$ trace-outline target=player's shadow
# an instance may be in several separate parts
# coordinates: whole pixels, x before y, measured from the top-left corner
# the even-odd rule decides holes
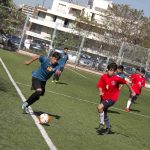
[[[120,132],[115,132],[115,134],[120,135],[125,137],[129,137],[129,136]]]
[[[68,84],[64,82],[58,82],[60,81],[56,82],[56,84],[59,84],[68,85]]]
[[[131,103],[135,104],[139,104],[135,101]]]
[[[108,113],[120,114],[120,112],[112,110],[108,110]]]
[[[61,118],[59,117],[61,116],[57,115],[54,114],[41,111],[34,111],[34,115],[38,116],[37,117],[44,113],[45,113],[53,117],[58,120]]]
[[[107,135],[112,135],[113,134],[120,135],[125,137],[129,137],[129,135],[119,132],[116,132],[115,130],[115,132],[111,130]],[[99,135],[105,136],[103,135],[99,132],[96,130],[99,128],[95,128],[98,136]],[[104,128],[103,130],[105,130]]]
[[[140,110],[134,109],[130,109],[130,111],[137,112],[142,112]]]
[[[101,135],[104,136],[103,133],[106,129],[102,129],[102,131],[101,132],[97,131],[98,128],[94,128],[96,129],[96,131],[97,135]],[[111,130],[107,135],[115,134],[117,133]]]

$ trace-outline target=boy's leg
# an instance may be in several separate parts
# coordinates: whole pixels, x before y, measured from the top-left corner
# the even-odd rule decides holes
[[[33,78],[32,79],[32,89],[35,89],[35,91],[22,105],[22,109],[25,110],[23,111],[27,113],[27,110],[28,106],[32,105],[35,101],[39,100],[40,96],[44,95],[46,82],[42,82],[37,79]]]
[[[131,111],[130,110],[130,107],[132,102],[132,98],[129,98],[127,102],[126,111],[127,112]]]
[[[52,82],[56,82],[59,81],[59,78],[61,74],[61,72],[59,70],[54,73]]]
[[[104,123],[105,121],[106,127],[107,128],[109,128],[110,130],[111,127],[109,118],[107,114],[107,110],[105,110]]]
[[[56,74],[54,73],[53,77],[52,82],[55,82],[56,78]]]
[[[134,103],[137,98],[138,95],[134,95],[136,96],[130,96],[130,98],[128,100],[126,108],[126,112],[129,112],[130,110],[131,104]]]
[[[104,123],[105,121],[106,127],[105,131],[104,129],[100,130],[98,130],[99,134],[105,135],[103,134],[109,134],[111,130],[110,129],[111,127],[109,119],[107,115],[107,111],[110,106],[114,105],[115,102],[111,100],[104,100],[106,101],[102,101],[103,106],[103,110],[104,116],[101,118],[100,116],[101,120],[102,118]]]
[[[56,82],[60,80],[59,79],[63,70],[63,68],[62,68],[58,71],[56,71],[55,75],[56,73]]]
[[[26,102],[28,103],[28,106],[32,105],[35,101],[39,100],[39,99],[42,94],[42,89],[39,90],[38,88],[28,99]]]
[[[100,103],[97,108],[99,113],[99,118],[100,116],[99,120],[100,118],[99,122],[99,126],[97,130],[99,131],[103,129],[104,127],[104,110],[103,112],[104,105],[101,103]]]
[[[132,102],[132,97],[134,97],[130,94],[129,98],[127,102],[127,105],[125,110],[127,111],[125,112],[129,112],[130,111],[130,107]]]
[[[136,103],[135,102],[137,99],[139,95],[137,93],[134,97],[133,95],[132,102],[132,103]]]
[[[29,113],[28,108],[28,106],[32,105],[35,101],[39,100],[40,96],[42,95],[42,91],[38,91],[38,90],[34,92],[22,105],[22,108],[25,113]]]
[[[59,81],[60,74],[56,74],[56,82]]]

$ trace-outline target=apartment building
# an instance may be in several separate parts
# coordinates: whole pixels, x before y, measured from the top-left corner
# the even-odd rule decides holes
[[[47,9],[40,7],[36,7],[34,11],[33,15],[29,20],[30,24],[29,29],[26,33],[27,37],[31,39],[37,39],[42,40],[48,44],[50,44],[52,39],[53,32],[56,28],[59,31],[70,33],[78,34],[79,33],[75,31],[74,27],[76,24],[78,16],[79,17],[82,15],[89,18],[93,19],[97,21],[97,23],[101,23],[103,18],[100,14],[104,14],[108,7],[113,2],[106,0],[89,0],[88,5],[87,7],[74,4],[67,2],[66,2],[59,0],[54,0],[51,9]],[[86,38],[92,39],[95,38],[96,41],[96,36],[94,38],[92,32],[91,34],[86,35]],[[103,36],[101,38],[103,41]]]
[[[33,13],[35,9],[36,8],[28,5],[22,4],[24,5],[20,5],[19,8],[19,10],[23,13],[30,16],[31,18],[33,15]]]

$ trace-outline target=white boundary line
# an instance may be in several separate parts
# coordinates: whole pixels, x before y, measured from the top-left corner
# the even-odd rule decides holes
[[[77,74],[78,75],[84,77],[82,78],[87,78],[87,77],[75,71],[74,70],[67,67],[66,69],[67,69]]]
[[[42,125],[39,124],[38,119],[33,113],[33,111],[31,107],[30,108],[30,113],[32,113],[32,114],[31,116],[34,121],[35,124],[41,133],[44,139],[48,146],[51,150],[57,150],[57,149],[53,143],[52,142],[45,130]],[[16,90],[20,97],[23,102],[27,100],[25,98],[24,96],[19,88],[12,77],[7,68],[2,59],[0,57],[0,61],[7,74],[9,78]]]
[[[47,92],[59,95],[70,98],[75,99],[79,101],[90,103],[95,105],[99,104],[97,103],[91,102],[91,101],[79,98],[74,97],[60,93],[59,93],[52,91],[47,90]],[[129,114],[133,114],[137,116],[139,116],[150,119],[150,116],[147,116],[145,115],[132,112],[127,113]],[[114,107],[110,107],[112,108],[123,112],[127,112],[125,110],[118,108]],[[21,82],[15,82],[18,84],[26,86],[30,86],[29,85],[20,83]]]

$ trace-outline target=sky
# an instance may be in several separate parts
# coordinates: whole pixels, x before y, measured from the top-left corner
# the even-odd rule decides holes
[[[111,0],[114,2],[112,3],[123,4],[128,4],[131,8],[135,8],[139,10],[144,10],[144,15],[148,17],[150,17],[150,0]],[[46,8],[51,8],[51,7],[53,0],[13,0],[17,5],[22,4],[27,4],[32,6],[39,5],[37,4],[42,5],[43,5],[43,3]],[[86,6],[88,2],[88,0],[72,0],[75,2],[79,4],[85,5]],[[68,0],[64,0],[66,1]]]

